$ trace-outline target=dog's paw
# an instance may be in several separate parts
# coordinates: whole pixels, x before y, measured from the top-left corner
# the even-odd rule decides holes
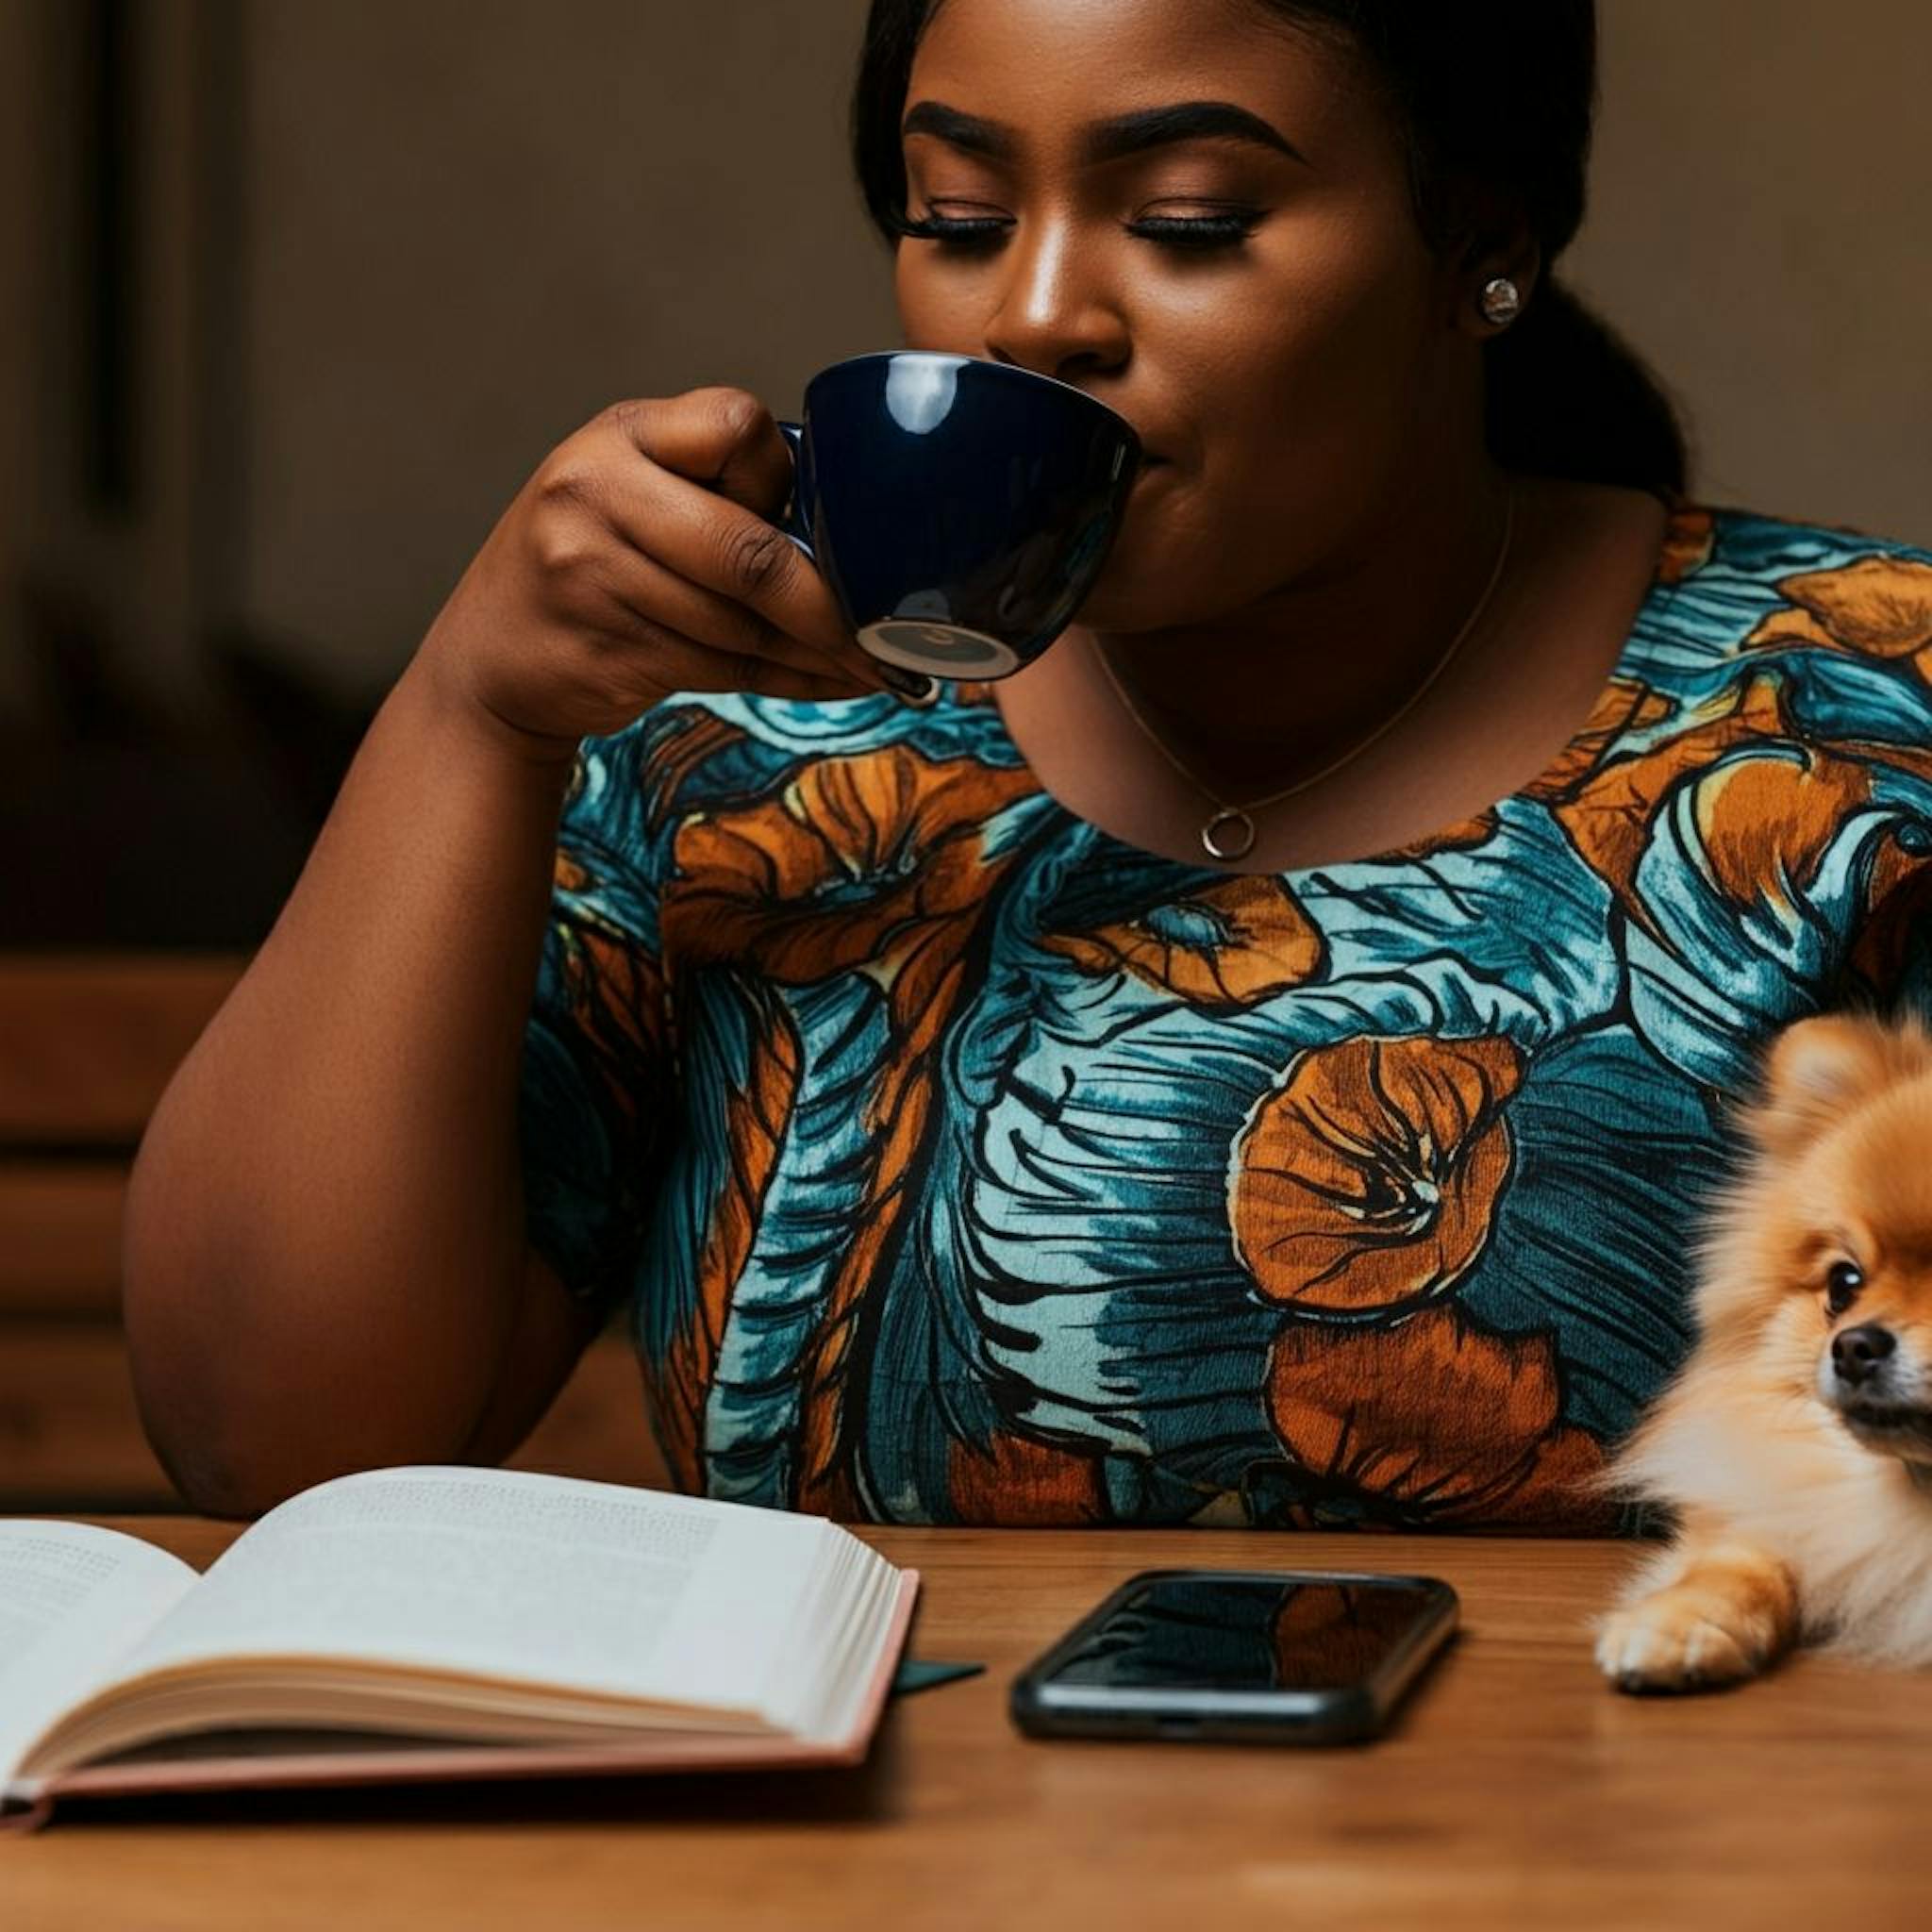
[[[1713,1605],[1707,1595],[1665,1590],[1607,1616],[1599,1627],[1595,1648],[1596,1664],[1619,1690],[1633,1692],[1674,1692],[1714,1688],[1744,1680],[1761,1671],[1771,1649],[1770,1632],[1750,1626],[1757,1620],[1730,1618],[1727,1606]]]

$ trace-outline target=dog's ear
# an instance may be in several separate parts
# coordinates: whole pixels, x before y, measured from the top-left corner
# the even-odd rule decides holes
[[[1774,1153],[1790,1154],[1896,1077],[1932,1070],[1932,1038],[1917,1024],[1891,1024],[1863,1014],[1835,1014],[1805,1018],[1786,1027],[1773,1041],[1766,1058],[1761,1099],[1752,1115],[1752,1130],[1759,1143]]]

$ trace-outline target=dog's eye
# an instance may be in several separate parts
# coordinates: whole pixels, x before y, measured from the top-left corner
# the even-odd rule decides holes
[[[1826,1275],[1827,1299],[1825,1311],[1834,1318],[1847,1307],[1864,1283],[1862,1272],[1852,1262],[1841,1260],[1833,1264]]]

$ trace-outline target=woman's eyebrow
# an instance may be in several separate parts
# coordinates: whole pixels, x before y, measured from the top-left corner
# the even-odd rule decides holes
[[[1081,156],[1090,164],[1102,163],[1163,145],[1199,139],[1235,140],[1273,149],[1307,165],[1306,158],[1264,119],[1232,103],[1202,100],[1174,103],[1130,112],[1089,125],[1082,130]],[[910,107],[902,123],[902,136],[925,133],[963,151],[1001,160],[1011,160],[1017,149],[1016,131],[1006,124],[968,114],[938,101],[924,100]]]
[[[1223,139],[1240,141],[1271,148],[1306,164],[1306,158],[1268,122],[1249,110],[1225,101],[1197,100],[1142,109],[1093,124],[1084,130],[1082,152],[1090,162],[1107,161],[1160,145],[1198,139]]]

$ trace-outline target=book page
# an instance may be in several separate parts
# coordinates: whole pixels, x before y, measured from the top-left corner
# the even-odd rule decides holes
[[[0,1518],[0,1784],[10,1774],[26,1746],[58,1713],[87,1694],[197,1580],[192,1567],[141,1539],[95,1525],[33,1518]]]
[[[447,1465],[411,1465],[338,1477],[287,1500],[250,1527],[116,1669],[115,1677],[225,1656],[319,1656],[478,1674],[623,1696],[771,1715],[774,1676],[807,1590],[839,1531],[821,1519],[532,1473]]]

